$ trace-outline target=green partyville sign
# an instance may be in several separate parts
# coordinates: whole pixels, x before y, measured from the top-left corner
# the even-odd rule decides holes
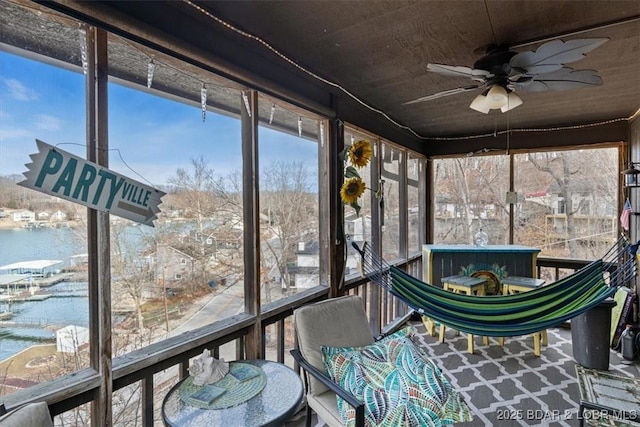
[[[25,165],[29,170],[23,173],[26,179],[18,185],[48,194],[101,211],[122,217],[145,225],[154,226],[153,222],[160,211],[159,206],[161,199],[166,193],[88,161],[44,142],[36,139],[36,143],[39,151],[30,155],[32,162]]]

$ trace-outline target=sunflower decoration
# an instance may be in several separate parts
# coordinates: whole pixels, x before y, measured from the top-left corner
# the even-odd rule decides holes
[[[359,168],[365,167],[369,162],[372,156],[373,152],[372,146],[370,142],[366,140],[359,140],[349,147],[348,152],[349,159],[352,165]]]
[[[363,194],[366,188],[364,181],[358,177],[353,177],[345,180],[340,192],[340,195],[343,202],[352,205],[357,202],[359,197]]]
[[[373,150],[371,142],[366,140],[359,140],[343,150],[340,154],[341,161],[350,163],[345,169],[344,175],[345,179],[340,191],[340,195],[342,202],[349,205],[356,210],[356,215],[359,215],[360,207],[358,200],[367,188],[365,183],[360,176],[356,168],[362,168],[367,166],[373,154]]]

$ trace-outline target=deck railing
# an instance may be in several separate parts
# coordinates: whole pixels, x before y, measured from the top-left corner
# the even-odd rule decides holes
[[[256,316],[243,313],[153,344],[113,359],[113,392],[135,384],[139,386],[140,418],[137,423],[146,426],[153,426],[155,421],[160,420],[160,406],[169,386],[187,375],[190,359],[202,353],[203,349],[209,349],[215,357],[220,357],[223,349],[228,355],[230,347],[236,359],[243,359],[245,354],[245,338],[256,321]],[[52,415],[57,416],[80,408],[92,400],[100,384],[100,374],[92,368],[86,368],[51,381],[5,396],[3,402],[8,410],[25,403],[36,401],[47,401]],[[293,361],[289,356],[289,350],[293,348],[292,316],[295,309],[304,305],[326,299],[330,293],[327,287],[316,287],[268,304],[262,307],[260,318],[262,324],[264,340],[263,353],[265,359],[273,360],[293,366]],[[380,332],[384,326],[409,313],[409,308],[400,301],[388,295],[365,278],[359,277],[345,281],[345,293],[353,293],[363,296],[374,333]],[[417,276],[421,270],[421,258],[417,256],[407,262],[396,264]],[[173,371],[171,375],[165,373],[169,370]]]
[[[583,260],[558,258],[538,257],[537,260],[537,277],[546,279],[545,280],[549,283],[556,281],[572,273],[589,264],[589,261]]]
[[[235,359],[242,359],[245,352],[245,339],[257,316],[246,314],[239,314],[204,327],[178,335],[117,357],[113,361],[113,387],[114,393],[136,383],[140,388],[138,425],[150,427],[159,423],[162,398],[174,382],[187,375],[190,359],[202,353],[205,348],[210,349],[215,357],[220,357],[222,346],[230,346],[235,353]],[[12,394],[4,398],[5,406],[10,409],[32,401],[47,401],[52,415],[57,416],[78,409],[92,400],[100,383],[99,373],[88,368],[54,380]],[[292,315],[295,309],[304,305],[326,299],[329,293],[329,288],[319,287],[300,292],[264,306],[260,317],[265,338],[263,352],[265,359],[274,360],[294,367],[288,351],[293,348]],[[345,293],[362,295],[365,302],[374,333],[393,323],[410,315],[410,308],[361,276],[345,280]],[[539,274],[552,274],[555,280],[586,265],[586,261],[541,258],[537,259]],[[407,261],[396,265],[419,278],[422,270],[422,261],[419,255]],[[173,375],[158,375],[172,369]]]

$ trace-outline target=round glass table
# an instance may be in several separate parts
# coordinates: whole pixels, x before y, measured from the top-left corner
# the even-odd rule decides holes
[[[165,425],[173,427],[202,426],[222,426],[226,427],[241,426],[245,427],[260,426],[280,426],[294,415],[303,399],[303,384],[299,375],[285,364],[263,360],[242,360],[235,362],[230,362],[231,373],[235,371],[233,364],[249,364],[260,369],[264,377],[258,393],[250,392],[249,396],[254,396],[245,400],[240,396],[235,406],[221,405],[217,410],[215,404],[210,405],[213,409],[203,409],[203,405],[185,403],[190,399],[185,397],[185,390],[189,387],[190,377],[184,379],[172,387],[164,399],[162,407],[162,414]],[[226,390],[224,399],[234,399],[233,394],[244,392],[239,388]]]

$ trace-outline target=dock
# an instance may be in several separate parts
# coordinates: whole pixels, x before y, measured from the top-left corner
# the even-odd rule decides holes
[[[26,291],[27,292],[14,293],[0,294],[0,302],[4,302],[11,303],[15,302],[38,301],[43,301],[51,297],[51,294],[45,293],[33,293]]]
[[[18,262],[3,266],[0,266],[0,272],[15,275],[21,275],[35,278],[48,277],[60,270],[55,267],[60,265],[64,262],[61,260],[35,260],[33,261],[26,261]]]
[[[16,302],[37,301],[44,301],[52,296],[49,294],[44,294],[24,295],[19,294],[17,295],[10,295],[2,301],[12,302]]]
[[[0,266],[0,293],[4,292],[10,292],[17,293],[20,289],[27,290],[32,287],[39,288],[49,287],[62,282],[75,281],[80,281],[84,282],[87,280],[86,271],[78,267],[86,256],[86,254],[72,256],[74,268],[70,269],[62,269],[63,261],[46,259],[38,260],[16,262],[8,265]]]
[[[25,317],[20,317],[15,320],[0,320],[0,327],[13,328],[35,328],[48,329],[50,330],[63,327],[60,325],[55,325],[50,319]]]
[[[33,286],[40,288],[49,287],[62,282],[77,280],[79,274],[71,272],[66,272],[64,273],[59,273],[44,277],[35,277],[27,275],[17,274],[0,274],[0,291],[4,289],[8,291],[12,289],[15,290],[21,288],[25,290]],[[87,276],[81,276],[84,278]]]

